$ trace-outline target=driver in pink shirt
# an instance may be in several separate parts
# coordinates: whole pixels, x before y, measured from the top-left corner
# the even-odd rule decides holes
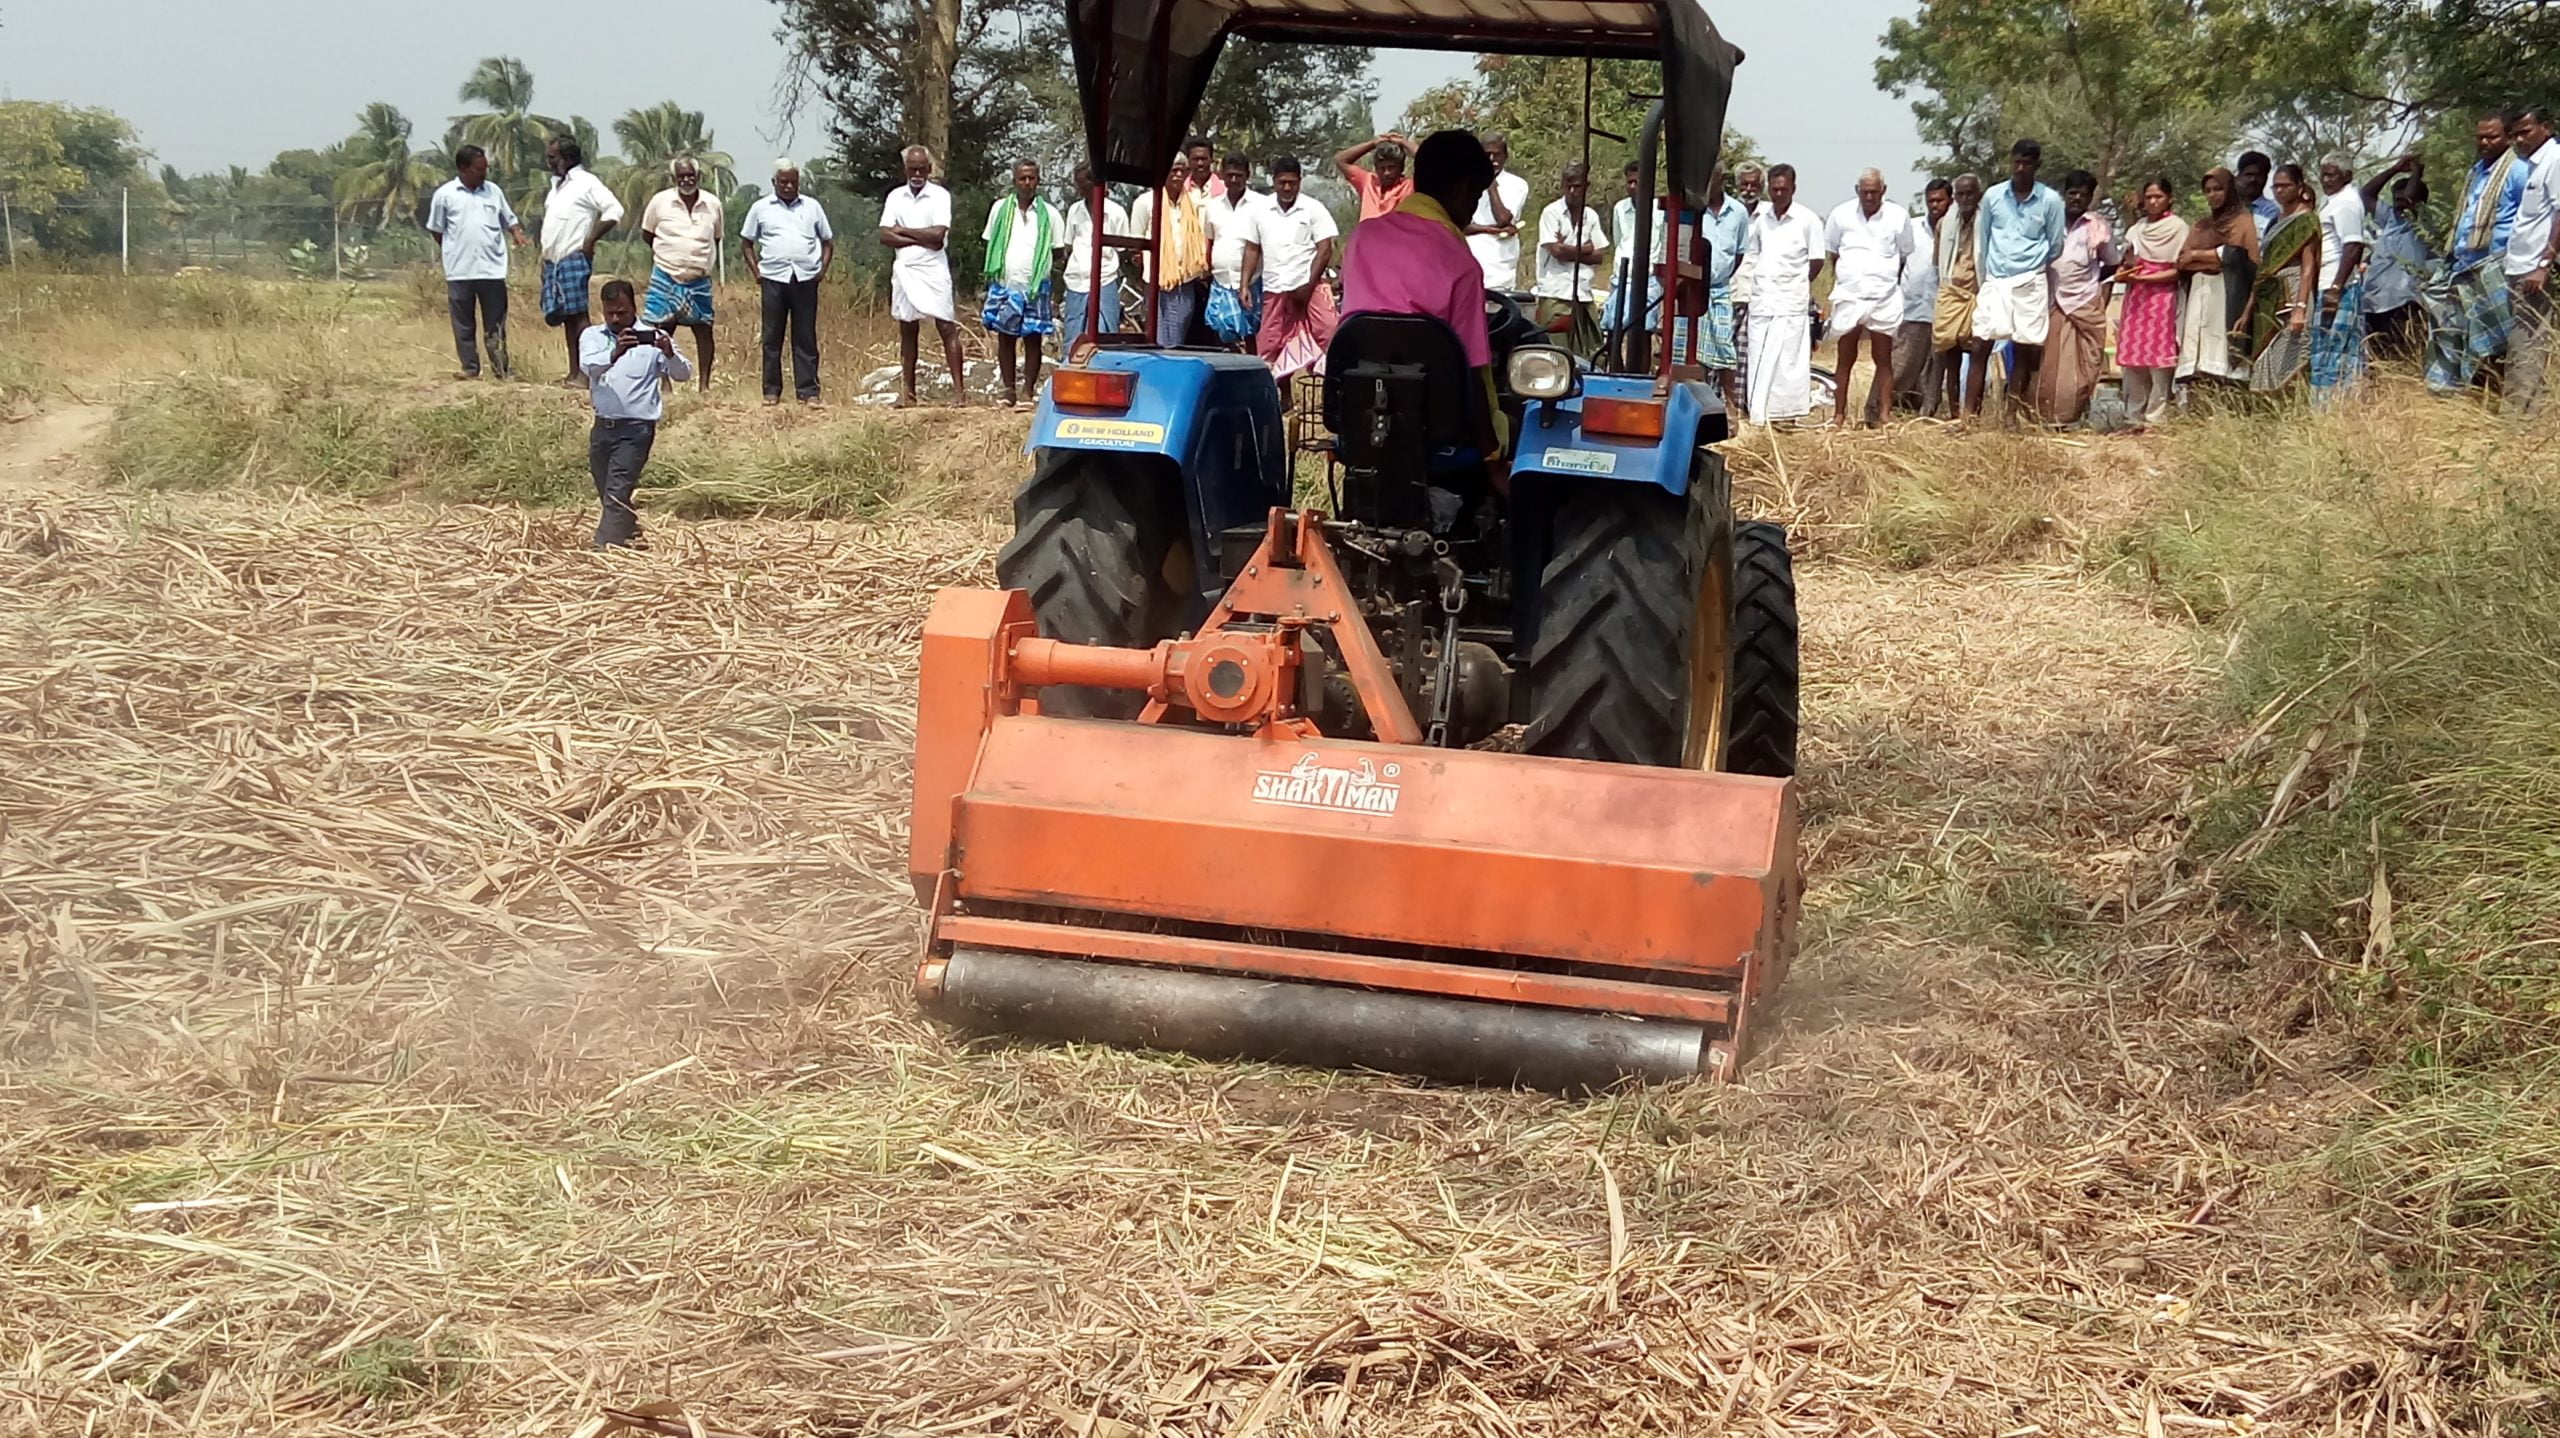
[[[1490,460],[1500,454],[1499,407],[1495,404],[1482,270],[1453,217],[1472,215],[1495,170],[1481,143],[1470,131],[1446,130],[1428,136],[1415,151],[1411,193],[1390,212],[1359,225],[1342,268],[1343,316],[1371,313],[1420,315],[1439,320],[1455,334],[1467,363],[1477,371],[1486,402],[1476,417],[1479,454]]]

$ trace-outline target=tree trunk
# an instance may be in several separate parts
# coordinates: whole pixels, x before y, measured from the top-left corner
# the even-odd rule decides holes
[[[905,52],[906,80],[904,127],[909,142],[925,145],[946,172],[950,164],[951,110],[962,0],[915,0],[916,40]]]

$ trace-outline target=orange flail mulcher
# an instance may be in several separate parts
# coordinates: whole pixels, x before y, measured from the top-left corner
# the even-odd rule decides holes
[[[1029,597],[1018,591],[943,590],[924,630],[910,868],[930,915],[916,992],[929,1011],[966,1028],[1573,1090],[1639,1078],[1737,1074],[1755,1007],[1785,966],[1799,896],[1792,780],[1430,745],[1349,591],[1317,514],[1274,510],[1263,538],[1196,633],[1142,649],[1076,645],[1038,637]],[[1307,715],[1310,655],[1349,679],[1373,739],[1327,738]],[[1044,715],[1041,691],[1065,685],[1146,695],[1135,720]]]

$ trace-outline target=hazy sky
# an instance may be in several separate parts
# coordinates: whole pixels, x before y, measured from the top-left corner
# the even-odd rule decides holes
[[[0,94],[108,107],[133,121],[156,156],[188,172],[263,162],[283,148],[327,145],[347,135],[365,102],[388,99],[414,121],[420,144],[433,144],[459,107],[454,90],[481,56],[515,54],[533,69],[538,107],[551,114],[583,114],[607,131],[614,115],[670,97],[706,112],[718,140],[752,175],[773,155],[818,148],[823,127],[779,116],[774,93],[781,63],[773,0],[618,0],[594,5],[470,1],[445,9],[362,0],[0,0]],[[1806,6],[1709,2],[1729,37],[1750,55],[1738,79],[1732,120],[1773,157],[1797,164],[1806,196],[1827,208],[1868,164],[1883,167],[1898,196],[1909,190],[1918,147],[1907,106],[1872,89],[1873,42],[1891,16],[1916,9],[1915,0],[1831,0]],[[1379,60],[1380,123],[1391,123],[1414,93],[1467,69],[1464,56],[1386,51]]]

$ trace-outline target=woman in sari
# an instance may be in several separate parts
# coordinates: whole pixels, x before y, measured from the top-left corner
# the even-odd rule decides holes
[[[2179,328],[2179,350],[2176,375],[2181,380],[2231,381],[2247,376],[2247,363],[2235,356],[2230,325],[2245,313],[2245,297],[2254,278],[2260,250],[2254,217],[2239,195],[2235,178],[2227,168],[2216,167],[2206,173],[2202,184],[2208,214],[2192,224],[2177,264],[2187,278]]]
[[[2179,297],[2180,259],[2188,244],[2190,226],[2174,212],[2171,182],[2163,176],[2144,184],[2140,198],[2141,220],[2128,229],[2129,255],[2115,277],[2123,292],[2117,356],[2122,373],[2125,408],[2134,428],[2149,428],[2167,420],[2179,355]]]
[[[2250,388],[2265,394],[2284,388],[2301,375],[2310,355],[2309,303],[2319,265],[2320,241],[2318,222],[2306,174],[2300,165],[2288,163],[2277,168],[2271,189],[2282,213],[2262,239],[2260,269],[2252,295],[2243,338],[2250,361]]]

